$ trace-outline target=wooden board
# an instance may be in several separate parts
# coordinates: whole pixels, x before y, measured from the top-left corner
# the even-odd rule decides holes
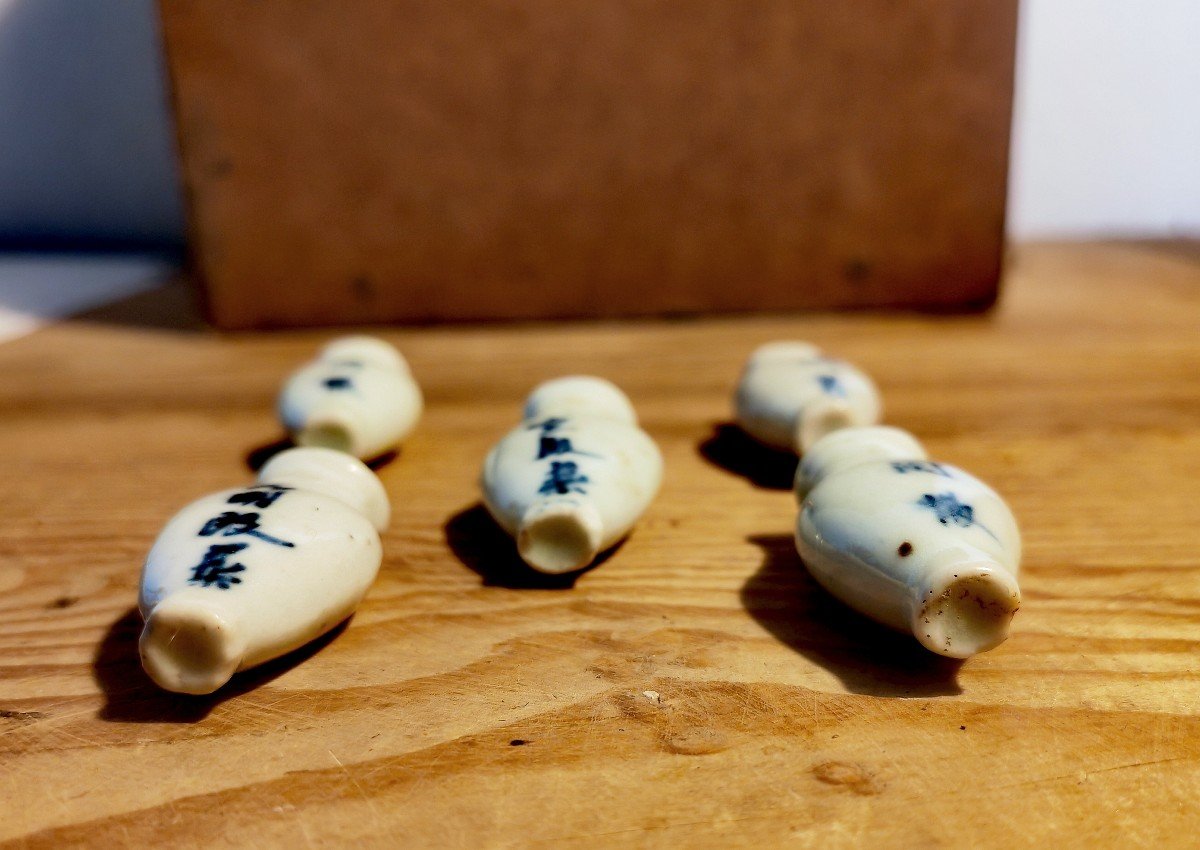
[[[1017,1],[757,0],[746,2],[651,0],[489,0],[461,5],[433,0],[346,0],[298,4],[289,0],[161,0],[197,268],[206,280],[209,312],[220,327],[235,328],[374,321],[629,315],[827,306],[916,305],[975,310],[992,302],[1001,265]]]
[[[0,495],[6,511],[0,545],[0,837],[15,846],[301,846],[367,841],[371,846],[1004,847],[1191,846],[1200,824],[1195,802],[1200,791],[1200,561],[1196,529],[1200,476],[1200,254],[1116,244],[1026,247],[1015,255],[1006,298],[994,317],[838,316],[391,331],[428,393],[428,414],[401,456],[379,471],[396,508],[379,581],[347,628],[294,657],[242,676],[211,700],[159,693],[139,671],[134,607],[139,563],[163,521],[194,496],[248,479],[247,454],[278,437],[271,405],[282,377],[327,337],[312,333],[218,336],[171,317],[173,289],[0,346]],[[1008,643],[959,666],[850,614],[812,584],[789,541],[795,512],[786,465],[767,463],[726,427],[729,393],[743,357],[758,343],[783,336],[809,339],[868,368],[885,392],[889,420],[924,436],[933,455],[973,470],[1008,495],[1025,531],[1024,603]],[[604,564],[569,585],[536,586],[478,506],[475,479],[487,446],[515,421],[522,396],[536,381],[569,371],[602,374],[625,386],[667,458],[665,489],[635,534]]]

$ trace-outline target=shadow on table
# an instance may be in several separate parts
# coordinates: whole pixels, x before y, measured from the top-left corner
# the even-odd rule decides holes
[[[699,444],[698,451],[703,458],[715,466],[745,478],[757,487],[775,490],[791,490],[798,462],[797,456],[789,452],[782,452],[767,447],[751,438],[737,425],[730,423],[718,423],[713,426],[713,433]]]
[[[212,333],[212,329],[203,320],[198,304],[199,296],[183,272],[168,277],[164,284],[144,292],[137,293],[103,305],[85,310],[71,317],[71,321],[138,328],[187,334]]]
[[[492,518],[482,503],[477,503],[452,516],[443,526],[447,544],[462,563],[482,577],[483,585],[516,589],[572,589],[578,578],[603,563],[619,549],[624,541],[619,542],[603,552],[588,566],[581,570],[563,574],[545,574],[532,569],[520,558],[514,541]]]
[[[740,598],[747,612],[786,646],[836,675],[849,691],[883,697],[922,697],[960,694],[957,673],[962,661],[933,654],[912,638],[878,624],[842,604],[820,587],[805,569],[790,535],[760,535],[746,538],[764,551],[763,564],[742,588]]]
[[[245,463],[250,470],[257,473],[270,459],[281,452],[297,446],[293,440],[285,435],[273,441],[252,449],[245,455]],[[392,462],[399,456],[399,450],[391,450],[367,461],[366,465],[374,471],[378,471]]]
[[[268,683],[314,655],[331,642],[345,629],[348,619],[317,639],[286,655],[235,675],[228,683],[212,695],[196,696],[171,693],[156,686],[142,669],[138,649],[138,640],[142,627],[142,619],[136,608],[132,608],[111,626],[99,646],[92,663],[93,677],[105,695],[105,703],[99,714],[100,719],[111,722],[188,723],[200,721],[222,703]]]

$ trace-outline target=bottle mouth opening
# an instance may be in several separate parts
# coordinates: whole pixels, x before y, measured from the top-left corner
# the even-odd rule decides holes
[[[244,651],[231,626],[214,612],[194,603],[177,603],[167,600],[150,613],[140,639],[139,647],[144,669],[159,686],[173,692],[199,695],[212,693],[226,683],[240,666]]]
[[[354,438],[347,423],[325,419],[308,423],[296,436],[295,440],[298,445],[306,447],[327,448],[354,455]]]
[[[590,511],[574,505],[563,505],[537,511],[522,521],[517,538],[518,551],[522,559],[534,569],[551,574],[560,574],[582,569],[592,562],[599,552],[600,530]]]
[[[796,437],[797,447],[801,454],[805,453],[818,441],[829,433],[854,425],[854,416],[846,405],[838,403],[828,405],[801,415]]]
[[[1020,593],[1015,581],[1007,572],[988,565],[959,565],[940,583],[927,586],[912,622],[913,631],[919,642],[935,653],[954,658],[964,658],[996,647],[1007,638],[1011,621],[1020,605]]]

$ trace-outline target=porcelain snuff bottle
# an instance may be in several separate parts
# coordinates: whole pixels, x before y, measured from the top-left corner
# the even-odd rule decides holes
[[[802,454],[822,436],[839,428],[877,424],[881,413],[881,403],[878,391],[868,376],[848,362],[823,355],[817,347],[805,342],[778,341],[763,345],[754,351],[745,366],[736,389],[734,401],[737,422],[742,429],[756,440],[774,449]]]
[[[888,426],[841,429],[823,438],[808,450],[797,474],[796,491],[801,504],[796,533],[797,548],[810,573],[828,591],[858,611],[896,629],[911,632],[929,651],[961,659],[992,648],[1004,641],[1021,598],[1017,580],[1021,555],[1021,540],[1015,518],[1001,497],[983,482],[956,467],[929,460],[918,442],[908,433]]]
[[[297,370],[286,381],[279,397],[278,410],[281,421],[297,445],[331,448],[351,454],[361,459],[370,459],[397,447],[414,428],[423,410],[422,394],[404,359],[394,347],[382,340],[367,336],[351,336],[335,340],[323,348],[316,359]]]
[[[484,503],[496,522],[516,539],[519,554],[532,568],[547,573],[565,573],[586,567],[600,553],[627,535],[654,498],[661,484],[663,464],[660,452],[649,436],[638,427],[635,411],[624,393],[608,381],[593,377],[578,376],[556,379],[536,387],[527,400],[522,422],[494,447],[485,460],[481,478]]]
[[[214,493],[189,504],[169,521],[152,546],[143,566],[139,606],[146,623],[139,643],[142,663],[149,676],[165,690],[203,695],[218,689],[236,672],[278,657],[321,635],[352,614],[375,579],[381,562],[380,533],[388,523],[390,508],[383,485],[369,468],[349,455],[325,448],[295,448],[277,454],[262,468],[255,484]]]

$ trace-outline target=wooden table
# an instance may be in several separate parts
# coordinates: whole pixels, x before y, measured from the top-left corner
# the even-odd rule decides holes
[[[1015,252],[999,310],[984,316],[824,315],[544,326],[484,326],[383,331],[409,357],[429,403],[417,435],[380,474],[395,503],[379,581],[349,626],[293,656],[241,676],[212,698],[184,698],[155,690],[138,668],[135,598],[140,561],[161,524],[187,500],[247,479],[258,449],[280,438],[272,403],[282,377],[329,335],[315,331],[226,337],[201,329],[177,287],[0,346],[3,530],[0,547],[0,836],[23,846],[295,845],[367,840],[376,846],[831,846],[1194,845],[1200,838],[1200,534],[1200,255],[1192,246],[1112,244],[1027,246]],[[866,367],[885,392],[889,421],[923,436],[933,455],[974,471],[1009,497],[1025,531],[1024,604],[1008,643],[959,666],[849,612],[813,585],[790,543],[794,512],[788,464],[762,455],[728,426],[730,391],[743,359],[755,344],[782,336],[809,339]],[[515,422],[523,394],[538,380],[572,371],[602,374],[626,388],[667,458],[666,486],[635,534],[609,560],[571,583],[530,576],[478,505],[475,479],[487,446]]]

